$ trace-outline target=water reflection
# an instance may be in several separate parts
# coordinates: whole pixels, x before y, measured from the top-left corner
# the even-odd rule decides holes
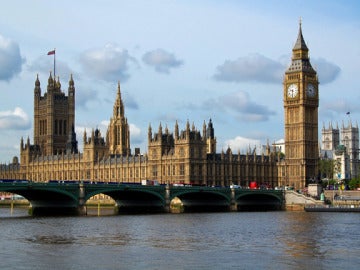
[[[41,244],[49,244],[53,245],[59,244],[63,245],[64,244],[72,244],[74,243],[76,239],[73,237],[69,237],[54,235],[39,235],[28,238],[25,239],[25,240],[32,243]]]
[[[360,262],[360,235],[358,215],[344,214],[286,212],[220,213],[103,216],[73,217],[50,217],[38,218],[28,217],[24,210],[25,217],[8,216],[8,209],[0,209],[1,225],[0,236],[2,248],[1,253],[3,269],[22,264],[23,269],[61,269],[118,269],[120,265],[124,269],[287,269],[351,269]]]

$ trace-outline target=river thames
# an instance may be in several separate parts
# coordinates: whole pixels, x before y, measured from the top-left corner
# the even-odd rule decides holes
[[[80,217],[29,217],[26,209],[16,208],[11,214],[9,208],[0,208],[0,269],[63,269],[222,269],[358,269],[360,262],[360,213],[315,213],[282,211],[274,212],[199,213],[185,214],[125,215],[111,215],[97,216],[95,210],[92,216]]]

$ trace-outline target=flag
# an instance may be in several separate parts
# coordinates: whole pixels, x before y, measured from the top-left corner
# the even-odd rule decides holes
[[[46,54],[49,55],[54,55],[55,54],[55,50],[51,50],[53,51],[50,51]]]
[[[348,115],[350,115],[350,112],[345,113]]]

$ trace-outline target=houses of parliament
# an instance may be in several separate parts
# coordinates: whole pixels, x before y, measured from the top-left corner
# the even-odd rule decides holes
[[[14,157],[12,163],[0,166],[0,178],[15,179],[24,179],[37,182],[46,182],[50,180],[68,181],[73,180],[140,183],[144,179],[155,180],[163,184],[179,183],[196,185],[219,186],[239,185],[245,187],[252,181],[271,187],[282,185],[291,185],[297,189],[305,187],[310,179],[318,178],[318,162],[319,158],[318,141],[318,126],[319,84],[317,74],[311,65],[306,44],[304,40],[300,23],[297,39],[293,48],[291,63],[284,74],[283,89],[285,152],[268,143],[260,155],[250,149],[246,154],[234,153],[230,148],[217,154],[214,123],[210,120],[204,121],[201,130],[188,122],[181,128],[176,121],[172,131],[160,124],[156,129],[148,127],[148,150],[143,155],[137,147],[133,152],[130,143],[130,131],[121,94],[120,83],[118,85],[111,118],[106,134],[102,134],[97,128],[89,132],[85,131],[83,137],[83,151],[79,151],[75,128],[75,99],[76,93],[74,80],[71,75],[68,85],[67,96],[63,90],[59,79],[53,78],[51,72],[48,79],[46,91],[43,95],[39,77],[36,78],[34,90],[34,134],[33,141],[20,139],[20,158]]]

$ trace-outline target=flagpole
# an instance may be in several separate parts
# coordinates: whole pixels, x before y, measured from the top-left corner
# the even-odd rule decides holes
[[[53,58],[54,66],[54,78],[56,78],[56,69],[55,71],[56,65],[55,64],[56,62],[55,57],[56,51],[55,47],[54,50],[48,52],[47,55],[54,55],[54,60]]]
[[[54,77],[55,81],[56,79],[55,66],[56,68],[55,63],[56,52],[54,47]]]

